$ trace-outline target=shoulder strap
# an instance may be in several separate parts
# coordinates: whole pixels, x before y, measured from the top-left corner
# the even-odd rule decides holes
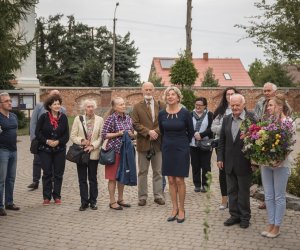
[[[80,114],[79,118],[81,122],[83,129],[85,137],[85,139],[87,139],[87,135],[83,122],[83,116],[81,115]]]

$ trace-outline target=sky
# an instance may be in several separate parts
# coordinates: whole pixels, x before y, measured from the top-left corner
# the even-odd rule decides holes
[[[113,0],[40,0],[36,8],[37,17],[48,17],[49,15],[64,14],[65,16],[74,15],[76,20],[85,24],[96,27],[105,26],[112,31],[113,27],[113,19],[116,3],[119,2],[116,12],[117,23],[116,24],[116,33],[122,36],[129,32],[139,50],[138,60],[137,64],[140,66],[137,70],[142,80],[147,82],[153,57],[177,57],[179,52],[185,49],[186,0],[121,0],[117,1]],[[250,39],[244,39],[238,42],[238,40],[246,35],[244,30],[233,27],[236,24],[247,24],[248,21],[247,17],[258,14],[258,10],[254,6],[254,0],[193,0],[192,19],[192,52],[194,58],[202,58],[204,52],[208,52],[210,58],[240,58],[247,71],[250,65],[256,58],[264,60],[262,49],[256,47]]]

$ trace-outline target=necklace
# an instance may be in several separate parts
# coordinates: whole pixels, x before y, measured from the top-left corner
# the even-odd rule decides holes
[[[177,113],[173,114],[169,114],[168,112],[167,118],[168,120],[170,116],[172,120],[173,119],[175,115],[175,118],[178,118]]]

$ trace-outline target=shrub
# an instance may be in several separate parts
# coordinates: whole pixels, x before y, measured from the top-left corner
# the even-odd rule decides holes
[[[295,168],[292,169],[292,172],[287,185],[287,192],[298,197],[300,197],[300,155],[299,153],[296,159],[296,163]]]
[[[181,90],[183,97],[182,104],[190,111],[192,111],[194,108],[194,102],[196,98],[196,96],[195,96],[193,91],[190,89],[183,89]]]
[[[258,184],[260,186],[262,185],[261,174],[259,167],[256,171],[252,172],[252,184]]]
[[[28,122],[28,119],[25,117],[25,113],[19,110],[12,110],[12,113],[16,114],[18,121],[18,129],[20,129],[25,128]]]

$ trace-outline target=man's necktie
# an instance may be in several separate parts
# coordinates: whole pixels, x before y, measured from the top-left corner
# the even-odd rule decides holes
[[[153,119],[151,106],[151,101],[147,101],[147,109],[148,109],[151,116],[152,121]]]

